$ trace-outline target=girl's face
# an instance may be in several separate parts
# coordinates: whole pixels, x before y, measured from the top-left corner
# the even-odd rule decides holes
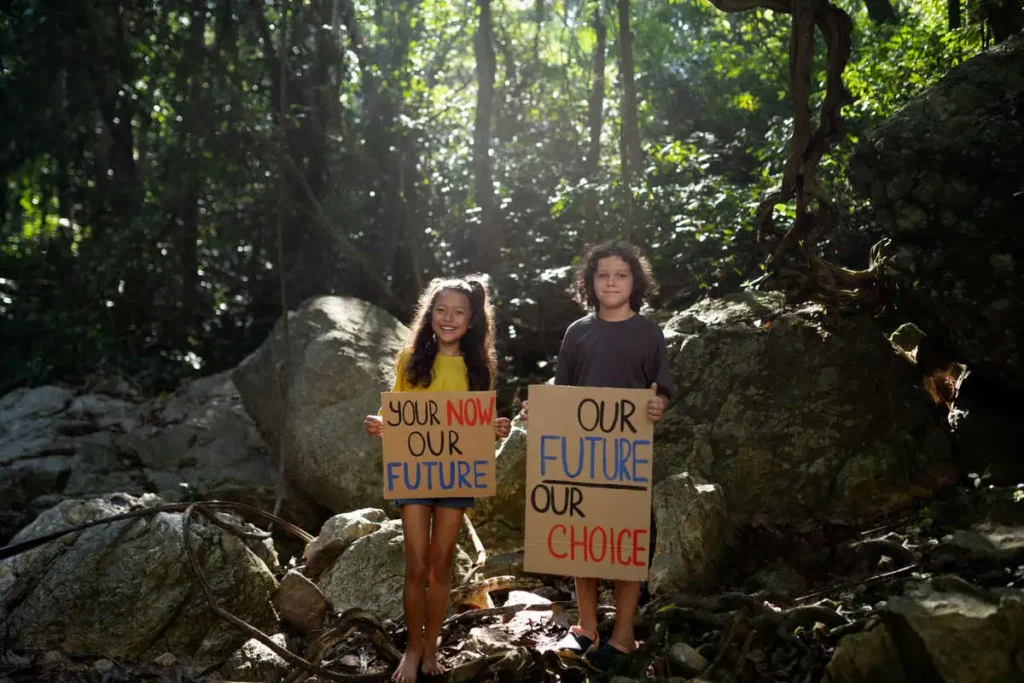
[[[463,292],[445,289],[440,292],[435,299],[432,310],[432,328],[440,345],[450,345],[458,342],[466,333],[469,327],[471,311],[469,297]]]
[[[633,290],[633,278],[632,271],[628,263],[618,256],[611,256],[599,259],[594,278],[594,287],[596,296],[603,309],[618,309],[628,304]]]

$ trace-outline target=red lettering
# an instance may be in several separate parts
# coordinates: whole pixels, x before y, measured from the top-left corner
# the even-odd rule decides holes
[[[622,542],[623,535],[631,536],[631,533],[629,529],[625,529],[620,531],[617,538],[617,548],[613,549],[617,556],[620,564],[627,566],[630,564],[630,557],[623,558],[622,554],[623,544],[623,540]]]
[[[457,408],[450,399],[447,403],[446,416],[447,414],[447,421],[449,426],[453,424],[453,420],[458,422],[460,425],[464,426],[464,420],[462,402],[460,401]]]
[[[641,535],[646,535],[649,531],[638,529],[633,531],[633,543],[632,564],[635,566],[642,567],[647,564],[639,561],[639,553],[646,551],[648,548],[639,546],[639,539]]]
[[[575,550],[577,546],[582,548],[583,561],[588,563],[589,557],[586,541],[588,528],[584,525],[582,532],[582,537],[578,542],[576,539],[576,525],[570,527],[570,557],[574,562],[576,559]]]
[[[607,554],[607,550],[608,538],[607,533],[603,527],[597,527],[591,530],[588,544],[590,556],[594,562],[603,562]],[[599,531],[602,535],[602,539],[600,545],[600,557],[594,548],[594,541]]]
[[[564,559],[569,555],[566,553],[560,554],[555,551],[553,544],[553,534],[557,529],[561,529],[563,537],[566,531],[566,527],[560,523],[551,528],[547,537],[547,545],[550,555],[559,559]]]
[[[495,397],[493,396],[489,400],[489,405],[486,412],[485,412],[479,399],[476,399],[477,411],[480,417],[480,423],[486,425],[493,424],[494,411],[495,407]]]
[[[610,528],[610,531],[608,543],[610,547],[611,553],[610,552],[612,565],[616,565],[615,539],[615,532],[614,528]]]

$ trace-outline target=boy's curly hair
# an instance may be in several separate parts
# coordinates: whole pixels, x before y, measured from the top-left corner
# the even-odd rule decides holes
[[[657,293],[657,284],[654,278],[650,264],[639,248],[625,241],[613,240],[591,247],[585,254],[576,275],[574,299],[583,307],[598,310],[599,304],[594,285],[594,281],[599,261],[604,258],[618,256],[630,266],[633,279],[633,289],[629,299],[630,308],[635,312],[639,312],[645,298]]]

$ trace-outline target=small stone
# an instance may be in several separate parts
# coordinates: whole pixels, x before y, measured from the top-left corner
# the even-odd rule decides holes
[[[301,573],[292,569],[284,577],[272,601],[280,615],[281,619],[304,635],[323,628],[328,608],[327,601],[320,589]]]
[[[43,655],[40,661],[40,665],[44,670],[52,668],[60,665],[66,661],[65,656],[60,651],[54,650],[50,650]]]
[[[177,663],[177,657],[172,653],[168,652],[159,656],[154,660],[154,664],[166,668],[174,667]]]
[[[2,661],[11,667],[16,669],[29,667],[32,663],[29,658],[11,652],[7,652],[2,657]]]
[[[93,665],[93,669],[100,673],[109,673],[113,671],[115,666],[111,660],[107,659],[101,659],[96,661]]]
[[[678,642],[673,645],[670,650],[670,656],[673,661],[685,669],[689,675],[696,675],[705,670],[709,664],[708,660],[695,649],[686,643],[682,642]]]

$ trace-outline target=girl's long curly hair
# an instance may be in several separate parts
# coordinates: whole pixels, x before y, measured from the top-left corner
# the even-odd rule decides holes
[[[630,308],[635,312],[639,313],[645,298],[657,293],[657,284],[650,264],[639,248],[625,241],[615,240],[602,243],[592,247],[585,254],[576,275],[574,299],[583,307],[596,310],[600,307],[596,293],[594,281],[599,261],[604,258],[615,256],[619,257],[629,265],[633,278],[633,287],[629,301]]]
[[[443,291],[448,290],[466,294],[470,303],[470,317],[467,332],[460,340],[460,347],[467,369],[469,391],[486,391],[492,388],[497,372],[494,313],[490,303],[487,286],[481,276],[469,276],[464,278],[435,279],[430,282],[420,297],[408,342],[402,353],[407,354],[409,359],[405,369],[407,382],[412,386],[429,386],[433,380],[433,366],[439,349],[433,329],[433,311],[438,295]]]

